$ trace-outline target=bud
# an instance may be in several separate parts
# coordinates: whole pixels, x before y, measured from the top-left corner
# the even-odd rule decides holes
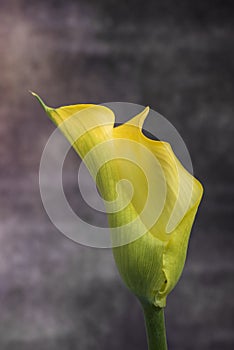
[[[115,117],[113,112],[107,107],[95,105],[82,105],[67,106],[54,109],[47,107],[34,93],[51,119],[61,130],[84,161],[94,179],[106,205],[113,244],[113,254],[120,273],[127,286],[141,301],[160,307],[166,306],[166,298],[178,281],[184,266],[190,233],[198,207],[202,197],[203,189],[199,181],[189,174],[176,157],[168,143],[149,139],[142,132],[143,123],[149,112],[149,107],[123,125],[114,128]]]

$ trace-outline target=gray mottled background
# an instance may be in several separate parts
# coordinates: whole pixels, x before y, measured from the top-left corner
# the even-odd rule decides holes
[[[118,1],[114,0],[90,1],[51,1],[1,0],[0,5],[0,246],[0,350],[39,350],[146,349],[143,319],[139,305],[122,283],[115,268],[111,251],[84,247],[70,241],[59,233],[49,220],[41,203],[38,184],[38,170],[41,153],[50,134],[55,129],[27,89],[37,91],[51,106],[87,102],[127,101],[150,106],[168,118],[180,132],[190,151],[196,175],[204,184],[205,194],[191,238],[186,266],[181,280],[168,299],[166,319],[170,349],[229,350],[234,349],[234,286],[233,273],[234,161],[233,152],[234,140],[233,87],[234,63],[234,30],[232,1],[171,1]],[[94,222],[96,217],[80,204],[79,194],[76,195],[76,171],[79,159],[70,151],[64,173],[67,195],[87,220]]]

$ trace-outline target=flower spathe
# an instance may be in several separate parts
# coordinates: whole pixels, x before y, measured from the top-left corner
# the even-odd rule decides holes
[[[186,258],[189,236],[199,204],[202,198],[203,188],[199,181],[189,174],[176,157],[168,143],[149,139],[142,133],[142,126],[149,111],[149,107],[123,125],[114,128],[115,116],[111,109],[100,105],[82,104],[61,107],[56,109],[47,107],[38,96],[34,94],[38,99],[51,119],[61,130],[73,146],[76,151],[85,162],[96,183],[99,190],[106,204],[113,241],[113,252],[117,266],[122,277],[128,287],[139,299],[144,300],[159,307],[164,307],[166,303],[166,297],[175,286],[182,272]]]

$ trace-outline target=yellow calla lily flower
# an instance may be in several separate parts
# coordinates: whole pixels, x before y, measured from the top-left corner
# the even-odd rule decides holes
[[[166,297],[175,286],[182,272],[186,257],[189,237],[192,225],[200,202],[202,197],[203,189],[199,181],[189,174],[176,157],[168,143],[149,139],[142,132],[143,123],[148,114],[149,108],[122,125],[114,127],[115,118],[114,114],[109,108],[99,105],[81,104],[62,107],[55,109],[47,107],[38,96],[34,94],[38,99],[51,119],[61,130],[84,161],[95,180],[98,188],[106,204],[109,222],[112,233],[114,257],[120,273],[127,286],[140,299],[161,308],[166,305]]]

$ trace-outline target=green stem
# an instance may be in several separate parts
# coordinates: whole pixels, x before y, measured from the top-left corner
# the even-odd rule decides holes
[[[147,334],[148,346],[148,350],[167,350],[167,345],[166,334],[164,316],[164,309],[162,308],[156,307],[153,305],[148,303],[142,302],[142,304],[144,312],[145,322]]]

